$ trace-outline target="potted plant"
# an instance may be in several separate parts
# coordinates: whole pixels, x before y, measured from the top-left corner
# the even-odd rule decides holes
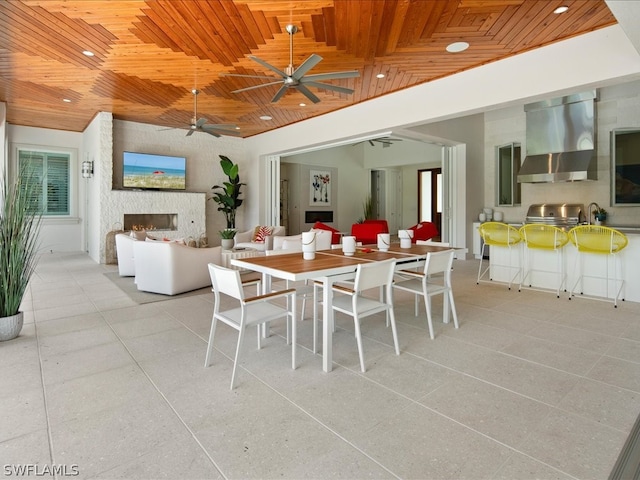
[[[234,238],[237,230],[231,228],[227,228],[219,231],[221,238],[221,243],[222,249],[227,250],[231,250],[234,245]]]
[[[223,155],[219,155],[221,167],[224,173],[228,177],[228,181],[223,182],[223,185],[214,185],[212,189],[214,193],[210,199],[218,204],[218,211],[221,211],[225,215],[226,223],[225,235],[231,235],[231,240],[235,235],[235,222],[237,209],[241,206],[243,201],[240,197],[241,191],[241,186],[246,184],[240,182],[239,171],[238,165],[233,163],[229,158]],[[224,240],[229,238],[222,237]],[[233,236],[230,232],[233,231]]]
[[[23,326],[23,312],[19,311],[27,286],[36,266],[38,253],[38,239],[41,220],[41,212],[35,200],[42,187],[41,181],[25,169],[21,169],[16,179],[12,181],[6,171],[0,189],[2,209],[0,213],[0,341],[10,340],[18,336]]]
[[[602,224],[606,221],[607,217],[607,212],[604,208],[598,207],[596,207],[593,211],[593,212],[597,226]]]

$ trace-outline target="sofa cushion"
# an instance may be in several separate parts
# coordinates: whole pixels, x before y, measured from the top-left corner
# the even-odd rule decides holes
[[[331,244],[340,244],[341,242],[341,235],[340,231],[334,228],[319,221],[316,221],[312,228],[315,229],[327,230],[332,232],[332,237]]]
[[[269,226],[257,226],[254,231],[254,235],[252,241],[258,243],[264,243],[267,236],[271,235],[273,232],[273,228]]]

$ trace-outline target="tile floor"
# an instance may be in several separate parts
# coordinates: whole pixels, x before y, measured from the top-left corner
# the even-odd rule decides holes
[[[554,294],[475,283],[476,261],[455,261],[453,274],[460,329],[441,323],[441,302],[434,305],[436,339],[429,340],[423,315],[414,318],[412,298],[399,293],[396,298],[401,356],[393,355],[391,335],[380,316],[364,322],[366,374],[360,374],[351,319],[339,317],[334,349],[334,372],[322,373],[320,356],[311,354],[311,321],[300,323],[299,369],[290,370],[290,351],[283,338],[283,324],[275,324],[261,351],[255,350],[255,336],[249,336],[235,391],[228,390],[236,333],[222,324],[212,367],[204,369],[203,362],[212,309],[212,293],[137,306],[102,274],[116,267],[95,264],[84,254],[48,254],[41,259],[25,303],[26,321],[20,338],[0,344],[0,464],[6,477],[15,465],[64,466],[79,478],[196,479],[400,478],[407,479],[607,479],[640,409],[640,304],[627,302],[617,308],[600,301],[557,299]]]

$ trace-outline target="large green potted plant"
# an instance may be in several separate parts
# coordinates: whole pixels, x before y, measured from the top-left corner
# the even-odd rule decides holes
[[[23,312],[19,311],[29,281],[35,269],[38,256],[38,239],[42,215],[37,200],[42,187],[41,181],[24,169],[20,169],[19,175],[12,181],[6,171],[1,182],[0,192],[2,208],[0,215],[0,341],[10,340],[18,336],[23,326]]]
[[[219,155],[221,167],[224,173],[228,177],[228,181],[223,182],[223,185],[214,185],[212,189],[214,193],[210,199],[219,205],[217,210],[224,213],[226,220],[226,230],[235,230],[236,211],[241,206],[243,201],[240,197],[241,193],[241,186],[246,184],[240,182],[239,171],[238,165],[233,163],[229,158],[223,155]]]

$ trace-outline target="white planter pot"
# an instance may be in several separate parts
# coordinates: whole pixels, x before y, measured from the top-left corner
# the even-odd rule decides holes
[[[234,245],[234,239],[221,239],[221,246],[223,250],[229,250],[233,249]]]
[[[0,317],[0,341],[5,341],[10,340],[16,338],[19,334],[23,326],[23,321],[24,319],[23,312],[18,312],[17,314],[12,316],[6,317]]]

